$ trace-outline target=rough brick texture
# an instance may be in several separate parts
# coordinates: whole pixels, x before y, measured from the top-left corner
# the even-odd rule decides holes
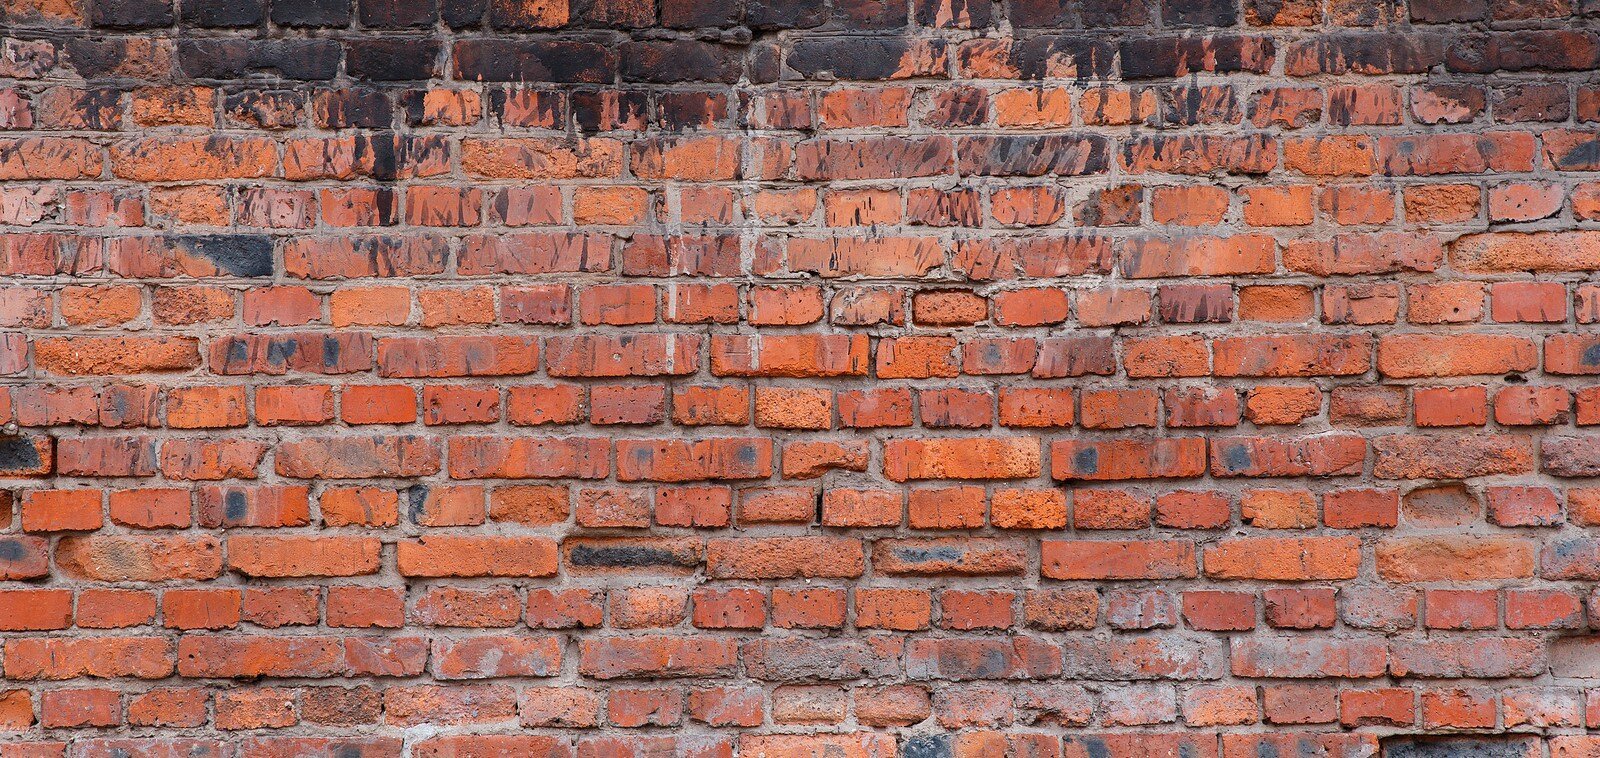
[[[1600,756],[1600,563],[1600,2],[1569,0],[0,0],[0,757],[419,756],[950,758]]]

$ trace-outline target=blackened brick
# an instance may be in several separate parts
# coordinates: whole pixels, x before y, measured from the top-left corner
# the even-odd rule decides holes
[[[456,77],[472,81],[512,81],[590,83],[609,83],[615,78],[617,65],[613,53],[602,45],[585,42],[541,40],[483,39],[456,41],[454,52]]]
[[[1421,23],[1442,23],[1479,21],[1487,17],[1488,9],[1488,0],[1410,0],[1409,6],[1412,20]]]
[[[1079,9],[1080,23],[1086,28],[1092,29],[1117,26],[1146,26],[1152,21],[1152,14],[1147,0],[1081,0]]]
[[[353,40],[347,45],[346,70],[349,75],[358,79],[376,81],[399,81],[428,79],[436,75],[440,44],[435,40],[391,38]]]
[[[181,6],[181,23],[202,27],[244,27],[257,25],[263,22],[265,15],[263,5],[265,0],[184,0]]]
[[[757,29],[808,28],[817,26],[827,21],[827,9],[823,0],[747,0],[745,21],[750,26]]]
[[[174,20],[171,0],[93,0],[90,20],[93,25],[98,27],[131,29],[152,28],[170,26]]]
[[[432,26],[437,20],[435,3],[430,0],[358,0],[358,18],[363,26],[378,29],[388,29]]]
[[[1274,47],[1271,39],[1262,37],[1218,36],[1208,38],[1176,37],[1131,39],[1121,43],[1122,77],[1128,79],[1181,77],[1198,72],[1228,73],[1246,71],[1263,74],[1272,67]]]
[[[440,0],[441,17],[446,24],[453,28],[459,29],[479,26],[483,22],[489,6],[489,0]]]
[[[807,77],[828,74],[837,79],[860,80],[886,79],[916,73],[927,62],[915,60],[919,53],[916,42],[903,38],[857,37],[836,37],[832,38],[809,38],[798,40],[787,59],[789,67]],[[934,40],[929,43],[936,55],[942,55],[943,41]]]
[[[328,80],[337,75],[341,53],[338,43],[331,40],[258,40],[229,38],[180,40],[178,48],[179,67],[188,75],[200,79],[238,79],[253,73],[274,73],[287,79]]]
[[[695,41],[672,41],[668,42],[641,42],[624,44],[621,49],[624,78],[629,81],[661,83],[692,81],[711,81],[731,83],[739,79],[741,71],[741,55],[738,49],[729,46]]]
[[[1162,22],[1172,26],[1226,27],[1237,25],[1237,9],[1233,0],[1162,0],[1161,7]]]
[[[744,0],[661,0],[659,12],[662,25],[671,28],[681,28],[724,27],[739,23],[743,15]]]
[[[386,128],[391,125],[393,117],[393,105],[386,93],[375,89],[351,88],[338,90],[320,90],[313,95],[313,117],[318,127],[331,129],[350,128]]]
[[[1071,5],[1065,0],[1009,0],[1009,20],[1013,26],[1027,28],[1034,27],[1055,28],[1070,26],[1072,19]]]
[[[353,0],[271,0],[270,17],[273,23],[283,26],[296,27],[344,27],[350,24],[352,18],[351,5]]]
[[[1446,59],[1447,66],[1451,71],[1474,73],[1488,73],[1496,71],[1549,70],[1587,70],[1600,64],[1600,35],[1574,30],[1525,30],[1521,31],[1461,36],[1450,46]]]

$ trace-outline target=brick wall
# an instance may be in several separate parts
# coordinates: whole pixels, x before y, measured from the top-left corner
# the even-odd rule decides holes
[[[1600,36],[1589,0],[242,0],[0,0],[0,744],[0,756],[486,756],[858,758],[1373,755],[1438,756],[1600,756],[1600,593],[1600,181]],[[1440,743],[1392,738],[1460,731],[1525,735]]]

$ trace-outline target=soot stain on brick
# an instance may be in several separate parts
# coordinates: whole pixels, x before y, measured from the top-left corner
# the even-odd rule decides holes
[[[1098,472],[1099,464],[1099,448],[1089,447],[1077,451],[1073,456],[1073,466],[1079,473],[1094,474]]]
[[[912,737],[903,744],[901,751],[902,758],[951,758],[954,754],[950,734],[935,734]]]
[[[1599,341],[1587,347],[1582,353],[1580,357],[1580,361],[1582,365],[1592,367],[1600,366],[1600,341]]]
[[[264,235],[241,235],[191,235],[178,237],[176,243],[191,254],[205,258],[222,270],[232,275],[244,277],[270,277],[274,272],[273,245],[271,238]]]
[[[240,522],[248,516],[248,503],[245,493],[239,490],[229,490],[224,497],[224,519],[228,522]]]
[[[427,500],[430,488],[423,484],[417,484],[407,488],[403,491],[407,501],[408,517],[412,522],[419,522],[427,516]]]
[[[1476,735],[1468,737],[1431,737],[1411,735],[1399,735],[1380,738],[1380,754],[1386,758],[1520,758],[1528,754],[1529,742],[1527,738],[1513,735]]]
[[[1562,153],[1555,160],[1557,166],[1564,170],[1582,170],[1586,167],[1600,165],[1600,139],[1592,139],[1581,143]]]
[[[938,547],[921,548],[905,547],[896,548],[894,552],[896,557],[903,561],[914,563],[921,563],[939,561],[956,561],[962,559],[963,551],[956,547],[942,546]]]
[[[12,562],[21,560],[27,556],[27,549],[18,538],[4,538],[0,540],[0,561],[5,561]]]
[[[268,341],[266,351],[267,362],[274,366],[283,366],[299,351],[299,343],[291,338],[273,338]]]
[[[331,368],[338,365],[342,350],[342,345],[336,337],[330,335],[323,337],[322,343],[322,356],[324,365]]]
[[[1231,471],[1235,472],[1249,469],[1253,463],[1253,458],[1247,446],[1239,444],[1225,446],[1223,453],[1224,465]]]
[[[41,461],[38,449],[31,439],[18,436],[0,437],[0,470],[13,471],[37,469],[40,465]]]
[[[590,567],[612,567],[616,568],[658,566],[682,566],[691,564],[672,551],[655,548],[632,546],[614,546],[608,547],[585,545],[580,545],[573,548],[571,556],[572,565]]]

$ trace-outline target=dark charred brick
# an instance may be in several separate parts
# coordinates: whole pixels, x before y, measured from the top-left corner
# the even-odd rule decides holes
[[[229,274],[242,277],[256,277],[271,276],[274,270],[273,239],[264,235],[239,235],[188,235],[176,237],[173,242],[191,254],[209,260],[219,269]]]
[[[605,92],[574,92],[571,101],[574,122],[586,132],[607,131],[618,128],[622,124],[638,123],[642,124],[647,118],[649,110],[649,98],[647,92],[626,90]]]
[[[719,92],[664,92],[659,95],[657,106],[657,123],[660,127],[670,130],[706,128],[725,122],[728,116],[729,108],[726,95]]]
[[[1108,169],[1109,149],[1107,139],[1097,135],[1055,135],[1000,136],[996,135],[966,136],[959,138],[956,151],[959,172],[964,175],[1009,176],[1076,175],[1102,173]]]
[[[622,28],[640,28],[655,25],[655,0],[572,0],[572,14],[587,26]]]
[[[735,82],[740,78],[742,54],[737,48],[717,44],[694,41],[663,41],[659,42],[633,42],[624,44],[620,50],[624,80],[657,83],[696,81]]]
[[[724,27],[740,23],[743,15],[744,0],[661,0],[659,12],[662,25],[671,28],[687,29],[709,27]]]
[[[1527,30],[1523,31],[1463,36],[1450,46],[1445,63],[1451,71],[1471,73],[1490,73],[1496,71],[1549,70],[1585,70],[1593,68],[1600,62],[1600,35],[1572,30]]]
[[[1224,73],[1242,72],[1265,73],[1270,70],[1273,62],[1274,47],[1271,39],[1262,37],[1219,36],[1207,38],[1178,37],[1131,39],[1120,45],[1123,79],[1182,77],[1197,72]]]
[[[1042,36],[1017,43],[1012,50],[1014,63],[1026,79],[1059,78],[1075,78],[1079,80],[1104,79],[1114,74],[1116,47],[1112,42],[1084,37]]]
[[[1411,20],[1420,23],[1443,23],[1480,21],[1486,18],[1488,13],[1488,0],[1410,0]]]
[[[1388,758],[1519,758],[1538,751],[1537,742],[1527,737],[1507,735],[1478,735],[1467,737],[1438,737],[1397,735],[1382,739],[1382,754]]]
[[[832,4],[833,14],[831,25],[844,29],[860,31],[898,29],[907,26],[908,8],[908,0],[834,0]]]
[[[178,48],[179,67],[188,75],[200,79],[238,79],[253,73],[273,73],[288,79],[311,80],[330,80],[337,75],[341,54],[339,43],[328,40],[188,39],[179,41]]]
[[[307,99],[304,93],[288,90],[247,90],[227,94],[224,103],[225,110],[230,120],[264,129],[281,129],[292,128],[298,125],[303,116]]]
[[[839,37],[835,38],[808,38],[797,41],[787,60],[789,67],[809,79],[825,72],[838,79],[851,80],[887,79],[907,72],[908,64],[914,65],[914,61],[907,60],[915,55],[912,40],[900,38]]]
[[[353,78],[371,81],[404,81],[429,79],[436,75],[439,44],[436,40],[391,38],[351,40],[347,45],[346,71]]]
[[[936,734],[908,738],[902,747],[901,754],[902,758],[953,758],[956,754],[953,736],[946,734]]]
[[[824,0],[746,0],[745,23],[752,28],[765,30],[770,29],[807,28],[819,26],[827,20],[827,7]]]
[[[489,7],[489,0],[441,0],[440,5],[441,16],[444,23],[452,28],[459,29],[475,27],[482,24]]]
[[[1161,0],[1161,16],[1164,23],[1171,26],[1225,27],[1237,25],[1237,9],[1233,0]]]
[[[271,0],[270,17],[272,22],[281,26],[296,27],[344,27],[350,24],[352,17],[352,0]]]
[[[387,94],[379,90],[362,88],[353,88],[338,90],[318,90],[313,97],[313,118],[318,127],[331,129],[352,128],[367,128],[371,129],[386,128],[392,124],[393,106]]]
[[[753,45],[747,55],[747,77],[752,84],[764,84],[778,81],[783,76],[782,51],[777,44],[763,43]]]
[[[1087,29],[1118,26],[1143,26],[1151,23],[1152,15],[1147,0],[1081,0],[1079,6],[1079,22]]]
[[[573,41],[483,39],[456,41],[454,52],[456,76],[461,79],[475,81],[508,81],[586,83],[610,83],[616,75],[616,62],[611,51],[599,44]]]
[[[1347,35],[1326,36],[1294,43],[1285,51],[1286,73],[1292,76],[1306,76],[1321,73],[1341,75],[1351,73],[1374,75],[1397,73],[1422,73],[1443,62],[1447,36],[1427,34],[1375,34]]]
[[[416,0],[357,0],[359,20],[363,26],[378,29],[390,29],[432,26],[437,20],[435,3],[430,1],[420,2]]]
[[[261,24],[265,17],[264,0],[184,0],[181,6],[180,19],[184,24],[202,27],[222,28],[255,26]]]
[[[11,475],[25,475],[47,472],[51,467],[45,456],[51,449],[47,438],[38,439],[24,436],[0,436],[0,473]],[[9,517],[9,506],[6,511]]]
[[[174,17],[171,0],[95,0],[91,5],[90,23],[96,27],[130,29],[157,28],[173,25]]]
[[[1008,3],[1010,23],[1015,27],[1026,28],[1056,28],[1072,26],[1071,4],[1065,0],[1012,0]]]
[[[1568,89],[1565,84],[1520,83],[1494,89],[1494,119],[1500,122],[1547,122],[1567,120],[1571,109]]]

